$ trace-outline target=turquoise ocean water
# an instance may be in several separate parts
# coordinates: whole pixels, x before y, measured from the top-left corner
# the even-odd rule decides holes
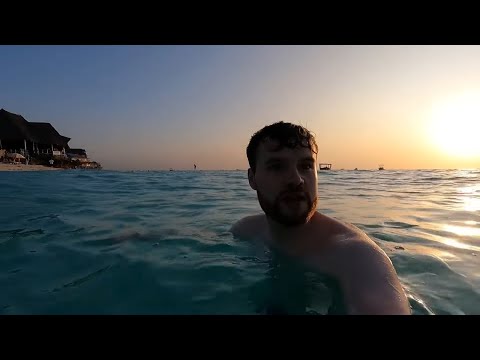
[[[249,188],[245,171],[148,171],[126,172],[104,171],[60,171],[56,172],[0,172],[0,314],[249,314],[286,313],[327,314],[334,295],[321,277],[277,260],[269,252],[233,238],[228,231],[232,223],[244,216],[261,212],[255,192]],[[480,170],[449,170],[387,171],[319,171],[319,210],[328,215],[353,223],[372,237],[389,255],[407,292],[414,314],[480,314]]]

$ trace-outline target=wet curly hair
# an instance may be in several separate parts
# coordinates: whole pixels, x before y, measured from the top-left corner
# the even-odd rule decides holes
[[[272,140],[278,144],[277,150],[287,147],[292,149],[298,147],[304,147],[308,148],[317,154],[318,148],[314,135],[304,127],[299,125],[281,121],[264,127],[253,135],[250,140],[246,150],[248,160],[250,168],[255,172],[257,160],[257,150],[260,144],[266,140]]]

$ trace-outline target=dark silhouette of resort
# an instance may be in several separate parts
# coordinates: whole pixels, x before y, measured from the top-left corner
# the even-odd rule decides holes
[[[68,144],[71,138],[60,135],[56,129],[49,123],[43,122],[29,122],[23,116],[6,111],[2,108],[0,111],[0,161],[7,162],[22,162],[26,164],[51,166],[70,169],[74,168],[87,169],[101,169],[101,165],[97,162],[91,161],[88,157],[85,149],[70,148]]]

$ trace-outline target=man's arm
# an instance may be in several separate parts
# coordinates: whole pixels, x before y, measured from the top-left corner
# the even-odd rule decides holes
[[[242,238],[244,237],[248,237],[252,236],[252,233],[254,229],[255,221],[258,221],[258,215],[255,215],[251,216],[247,216],[241,219],[232,225],[230,232],[234,235],[232,236]]]
[[[234,235],[232,236],[239,237],[242,232],[243,227],[244,229],[245,219],[245,218],[238,220],[237,222],[232,225],[229,231]]]
[[[382,249],[365,235],[361,239],[349,241],[348,245],[345,245],[341,268],[339,268],[339,277],[340,283],[349,314],[394,315],[411,315],[411,310],[408,300],[391,261]]]

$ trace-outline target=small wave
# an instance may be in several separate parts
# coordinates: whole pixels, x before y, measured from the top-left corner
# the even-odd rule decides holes
[[[111,265],[107,265],[107,266],[88,274],[84,276],[74,280],[68,283],[63,285],[62,288],[54,288],[51,292],[56,292],[62,290],[60,289],[64,288],[76,287],[96,277],[107,270],[111,267]]]
[[[14,235],[23,231],[27,229],[21,228],[21,229],[5,230],[0,230],[0,235]]]
[[[69,231],[64,232],[67,233],[76,233],[81,232],[85,230],[87,230],[83,227],[79,227],[79,228]]]
[[[408,300],[412,311],[412,315],[435,315],[433,311],[426,305],[426,303],[417,296],[410,294],[408,294]]]
[[[34,221],[44,219],[54,219],[59,217],[59,215],[57,214],[47,214],[49,215],[45,215],[37,217],[26,219],[29,221]]]
[[[23,229],[16,229],[12,230],[0,231],[0,235],[10,235],[14,238],[20,238],[27,237],[33,235],[40,235],[45,233],[46,232],[42,229],[35,229],[31,230]]]
[[[385,222],[384,221],[384,225],[387,227],[394,228],[399,228],[406,229],[411,228],[419,226],[418,225],[401,222],[389,221]]]

